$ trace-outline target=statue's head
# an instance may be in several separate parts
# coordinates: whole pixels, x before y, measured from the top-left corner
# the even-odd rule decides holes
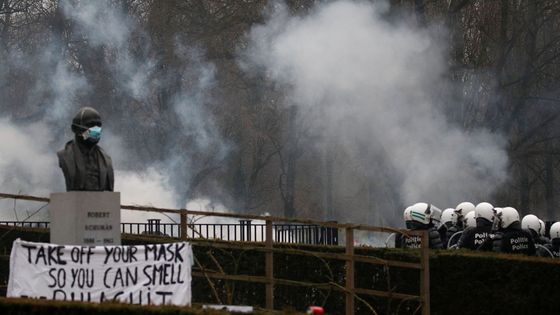
[[[78,136],[78,139],[91,143],[95,144],[99,141],[101,137],[102,125],[101,118],[98,112],[94,109],[90,107],[82,107],[73,119],[71,128],[74,133]]]

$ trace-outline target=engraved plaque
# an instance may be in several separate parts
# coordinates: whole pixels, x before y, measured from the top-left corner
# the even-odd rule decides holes
[[[101,192],[95,191],[70,191],[72,192],[56,193],[51,194],[49,208],[51,220],[50,229],[50,242],[55,244],[68,245],[83,245],[88,246],[111,245],[121,245],[120,220],[120,193],[105,191]]]

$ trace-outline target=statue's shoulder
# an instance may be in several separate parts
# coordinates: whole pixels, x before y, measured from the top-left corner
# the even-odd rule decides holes
[[[71,140],[66,143],[64,148],[58,151],[57,150],[57,154],[59,158],[63,158],[64,156],[65,155],[72,152],[73,148],[72,149],[73,140]]]
[[[71,140],[66,143],[64,148],[58,151],[57,150],[57,155],[59,162],[59,166],[64,170],[68,168],[68,164],[69,162],[70,164],[73,159],[73,140]]]
[[[106,158],[110,159],[110,157],[106,152],[101,146],[97,145],[97,148],[102,155]]]
[[[110,156],[98,145],[97,144],[97,149],[98,149],[101,155],[106,162],[109,167],[112,168],[112,160]]]

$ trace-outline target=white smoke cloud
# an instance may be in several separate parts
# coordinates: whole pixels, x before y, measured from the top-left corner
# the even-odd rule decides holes
[[[79,34],[83,36],[89,46],[93,48],[101,47],[111,51],[110,55],[113,59],[111,70],[117,84],[133,98],[143,100],[148,94],[150,84],[149,79],[151,74],[155,69],[155,60],[145,57],[138,59],[134,55],[143,55],[137,51],[139,47],[148,50],[150,43],[145,40],[141,46],[134,46],[131,41],[134,32],[138,31],[141,35],[141,28],[128,15],[124,13],[119,5],[107,0],[95,1],[75,1],[65,0],[60,2],[65,16],[71,20]]]
[[[446,71],[444,43],[424,30],[419,30],[403,23],[389,24],[382,17],[388,6],[384,3],[371,4],[363,2],[337,1],[319,7],[306,16],[294,17],[280,4],[266,23],[253,29],[250,35],[251,42],[244,61],[248,70],[258,67],[266,70],[268,78],[284,86],[288,92],[288,101],[313,114],[312,126],[316,133],[326,135],[319,147],[335,139],[344,153],[338,155],[349,160],[360,160],[361,173],[369,174],[367,163],[375,156],[382,156],[395,171],[402,202],[430,201],[441,207],[455,204],[460,201],[487,198],[504,179],[507,160],[500,137],[483,130],[468,134],[447,121],[439,103],[446,102],[439,97],[438,90],[445,84],[443,75]],[[30,106],[34,106],[46,90],[52,97],[52,104],[48,104],[47,117],[25,125],[16,125],[0,115],[0,138],[2,145],[0,160],[1,191],[46,195],[52,191],[64,191],[63,180],[54,151],[60,149],[66,139],[54,139],[49,131],[51,121],[67,124],[77,107],[72,98],[91,87],[81,73],[74,70],[70,58],[51,49],[45,49],[42,56],[21,56],[14,52],[14,63],[23,68],[35,63],[41,79],[29,92]],[[151,88],[165,83],[150,81],[158,60],[152,55],[141,53],[130,46],[136,33],[142,33],[139,26],[110,1],[61,1],[63,12],[83,37],[92,48],[104,47],[113,62],[111,71],[118,88],[133,98],[150,104],[146,97]],[[182,203],[174,177],[178,173],[187,184],[193,175],[188,154],[168,154],[170,160],[148,164],[141,170],[135,170],[128,166],[135,158],[135,148],[124,147],[124,139],[104,132],[102,145],[113,158],[116,169],[116,187],[122,191],[123,203],[146,204],[158,207],[181,207]],[[178,49],[180,60],[193,65],[180,75],[182,87],[176,95],[172,95],[174,113],[181,118],[180,130],[171,130],[170,139],[178,134],[193,138],[192,151],[207,152],[209,157],[220,160],[229,150],[212,122],[211,114],[205,106],[211,96],[208,92],[214,85],[215,68],[187,50]],[[155,214],[139,215],[138,219],[127,213],[123,218],[143,222]],[[38,63],[28,62],[27,57],[43,60]],[[343,167],[347,160],[339,160],[337,166]],[[0,65],[3,75],[6,69]]]
[[[194,146],[203,152],[208,150],[210,146],[217,145],[218,148],[223,146],[215,142],[222,138],[217,134],[219,130],[212,120],[208,120],[209,114],[208,110],[206,106],[212,96],[207,93],[214,87],[216,80],[216,68],[212,63],[206,62],[197,50],[181,47],[178,52],[179,58],[193,62],[193,66],[189,68],[182,73],[182,78],[185,84],[182,88],[180,93],[175,96],[173,102],[174,109],[178,116],[181,124],[181,130],[184,136],[193,136],[195,142]]]
[[[61,183],[54,180],[54,174],[58,167],[58,162],[55,155],[48,146],[51,136],[48,132],[48,125],[41,123],[35,123],[20,127],[15,125],[6,119],[0,119],[0,143],[2,143],[2,153],[0,156],[0,189],[5,192],[40,193],[44,193],[50,190],[53,186]],[[30,187],[37,187],[32,191],[26,190]]]
[[[2,143],[2,153],[0,157],[0,191],[5,193],[22,194],[48,197],[50,193],[64,191],[64,180],[62,172],[58,165],[56,153],[50,145],[53,141],[52,136],[48,131],[49,125],[42,122],[34,123],[24,126],[18,126],[6,119],[0,119],[0,143]],[[115,191],[121,191],[121,204],[127,204],[171,208],[179,208],[178,199],[170,183],[168,176],[152,167],[148,167],[145,171],[115,171]],[[3,211],[0,216],[0,220],[24,220],[43,204],[21,201],[16,202],[15,211],[7,211],[14,208],[13,200],[0,200],[0,206]],[[155,213],[124,210],[122,214],[122,222],[139,222],[144,223],[151,218],[157,218],[162,219],[162,223],[177,221],[176,215],[169,217]],[[121,139],[115,136],[110,136],[106,139],[107,147],[111,150],[113,162],[117,165],[126,162],[128,153],[122,150]],[[48,220],[48,207],[44,209],[28,220],[32,221]]]
[[[240,226],[240,219],[224,217],[206,216],[202,216],[198,215],[190,218],[188,223],[194,223],[194,234],[191,228],[187,231],[188,235],[198,235],[207,238],[214,238],[228,240],[228,234],[231,239],[241,240],[249,234],[252,241],[265,241],[264,220],[250,220],[251,225],[247,231],[247,226]],[[228,213],[234,213],[222,204],[218,202],[203,198],[200,198],[189,201],[186,206],[188,210],[209,212]],[[241,229],[244,229],[244,236],[242,236]],[[206,224],[210,225],[206,231]],[[201,223],[201,226],[196,225]]]
[[[336,139],[343,151],[344,160],[337,161],[337,167],[342,167],[354,160],[362,160],[361,173],[369,174],[368,161],[375,164],[375,157],[380,156],[394,171],[401,201],[408,204],[424,200],[442,206],[454,205],[463,200],[477,201],[490,197],[495,188],[506,179],[507,156],[503,139],[485,130],[468,133],[448,122],[441,105],[456,106],[451,100],[443,99],[439,91],[446,86],[446,43],[427,30],[417,28],[403,22],[389,23],[383,17],[388,7],[384,2],[337,1],[319,6],[307,16],[291,16],[285,6],[276,3],[272,14],[265,24],[253,28],[249,34],[250,44],[244,55],[242,65],[247,71],[264,70],[268,78],[283,86],[288,94],[288,102],[311,114],[316,119],[309,121],[316,133],[324,136],[322,144]]]
[[[202,50],[187,46],[182,42],[176,40],[172,49],[177,62],[162,76],[158,77],[155,73],[158,65],[164,67],[171,66],[158,59],[158,53],[151,52],[152,39],[142,27],[119,5],[109,0],[86,2],[62,1],[65,16],[72,21],[78,31],[86,40],[90,47],[101,47],[108,52],[105,57],[110,60],[110,69],[114,83],[119,91],[140,102],[146,112],[153,112],[165,119],[165,115],[157,111],[162,107],[171,106],[178,125],[170,127],[171,121],[152,120],[153,125],[145,128],[157,128],[167,130],[169,143],[158,143],[154,145],[158,150],[166,153],[163,161],[146,162],[158,167],[161,173],[167,173],[176,190],[183,192],[187,191],[191,179],[202,166],[192,156],[208,155],[207,161],[223,159],[229,149],[223,140],[218,128],[215,124],[208,106],[212,98],[210,92],[215,85],[216,66],[206,60]],[[173,92],[169,97],[170,104],[154,104],[153,90],[160,87]],[[132,155],[137,148],[129,147],[128,155]],[[182,139],[188,139],[188,145],[181,143]],[[145,134],[152,134],[147,130],[141,130]],[[139,139],[150,141],[154,139]],[[138,46],[137,41],[143,43]],[[175,87],[170,89],[167,85]]]
[[[35,122],[42,122],[60,127],[62,122],[66,123],[72,116],[79,106],[75,101],[77,96],[88,91],[89,87],[86,78],[73,67],[75,67],[65,54],[61,53],[63,45],[55,39],[36,51],[28,52],[17,49],[8,51],[4,62],[0,67],[0,81],[7,86],[11,84],[9,74],[17,73],[32,78],[25,87],[25,102],[24,106],[28,114],[40,112],[44,113]],[[2,112],[0,117],[4,117],[9,112]],[[4,104],[8,107],[12,104]]]
[[[60,7],[71,28],[71,44],[60,43],[56,35],[40,49],[22,53],[17,49],[8,52],[9,61],[0,65],[0,87],[9,80],[8,71],[22,71],[34,77],[33,85],[26,94],[27,102],[20,107],[23,113],[34,111],[39,114],[27,119],[27,125],[11,123],[8,118],[10,114],[0,113],[0,139],[3,143],[0,155],[0,191],[45,196],[52,192],[64,191],[64,179],[57,160],[56,151],[62,149],[64,143],[74,137],[70,130],[70,121],[80,106],[78,96],[91,92],[94,82],[89,83],[75,58],[73,50],[80,45],[95,49],[105,58],[115,91],[136,101],[134,107],[143,106],[146,113],[159,113],[150,94],[154,88],[166,84],[165,80],[151,79],[159,61],[151,49],[151,41],[142,27],[119,4],[112,1],[82,1],[60,0]],[[104,133],[100,144],[112,158],[115,169],[115,190],[121,191],[122,203],[172,208],[181,208],[184,198],[176,192],[184,192],[185,188],[177,183],[189,183],[192,174],[199,165],[191,165],[191,155],[211,151],[210,158],[222,159],[227,150],[206,106],[210,98],[208,90],[212,88],[215,81],[215,67],[206,61],[202,52],[178,44],[176,50],[177,58],[190,68],[169,69],[181,79],[179,91],[170,97],[172,110],[180,119],[180,125],[173,129],[166,126],[143,125],[139,122],[129,124],[139,128],[125,135],[118,135],[111,127],[123,123],[122,118],[106,111],[101,113],[104,120]],[[153,127],[167,129],[171,138],[190,137],[194,142],[186,151],[176,146],[169,148],[166,143],[157,143],[161,151],[174,153],[165,154],[167,161],[139,160],[136,153],[142,150],[144,136],[151,136]],[[144,222],[149,218],[161,218],[164,223],[178,219],[154,213],[123,211],[122,222]],[[11,201],[1,201],[0,206],[5,204],[7,209],[11,208]],[[12,214],[2,213],[0,219],[7,219]],[[22,213],[29,210],[18,207]],[[46,210],[43,219],[49,219]],[[98,105],[87,103],[94,108]]]
[[[115,171],[115,191],[120,191],[121,195],[121,204],[148,206],[164,208],[177,208],[181,207],[177,203],[177,197],[171,185],[168,177],[153,167],[149,167],[146,171]],[[177,222],[178,216],[174,215],[166,216],[158,213],[127,210],[123,210],[121,216],[121,222],[137,222],[144,223],[150,218],[161,219],[163,223]]]
[[[55,55],[57,50],[53,46],[43,57],[46,64],[54,63],[48,66],[52,71],[47,72],[45,81],[47,85],[44,89],[52,94],[52,103],[48,104],[49,108],[46,116],[44,120],[53,123],[67,122],[74,114],[73,112],[77,107],[75,103],[76,96],[80,93],[84,93],[88,88],[87,80],[80,74],[70,70],[70,66],[67,61]]]
[[[199,198],[197,199],[191,200],[186,204],[186,209],[196,211],[212,212],[225,213],[233,213],[229,209],[222,204],[209,199]],[[209,217],[197,216],[199,217],[193,218],[193,222],[200,223],[210,223],[229,224],[233,224],[240,223],[238,219],[223,217]]]
[[[80,31],[87,34],[87,40],[92,47],[96,47],[108,44],[112,46],[122,47],[127,44],[131,31],[130,24],[130,20],[113,7],[109,1],[77,1],[63,0],[60,4],[65,16],[76,23]]]
[[[7,119],[0,117],[0,141],[1,145],[0,164],[0,191],[5,193],[47,196],[49,192],[59,189],[65,184],[62,175],[57,180],[58,163],[56,156],[50,149],[48,144],[51,140],[47,125],[43,123],[34,123],[23,126],[17,126]],[[14,206],[14,200],[2,199],[0,203],[1,214],[0,219],[7,220],[25,219],[42,205],[34,202],[17,201]],[[34,215],[31,220],[43,220],[47,218],[47,210],[43,209]]]

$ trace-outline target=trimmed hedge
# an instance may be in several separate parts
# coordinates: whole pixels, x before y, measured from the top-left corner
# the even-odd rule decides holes
[[[503,254],[440,250],[431,252],[430,262],[431,284],[431,314],[560,314],[560,290],[556,285],[560,280],[560,260],[545,258],[515,256]],[[228,274],[238,274],[264,276],[264,253],[251,248],[262,245],[254,243],[243,249],[224,249],[212,245],[221,243],[204,244],[193,241],[193,249],[197,262],[194,267],[200,271],[199,264],[207,270],[222,271]],[[274,273],[276,278],[308,282],[335,283],[344,286],[345,267],[343,261],[283,253],[274,253]],[[264,306],[265,294],[264,285],[238,281],[213,280],[214,290],[205,278],[193,277],[193,301],[199,303],[218,303],[216,294],[222,303],[229,304]],[[395,292],[418,295],[420,274],[418,270],[395,268],[386,269],[382,266],[356,262],[356,287],[379,290],[391,290]],[[335,290],[321,290],[316,288],[276,285],[275,290],[275,309],[304,311],[310,305],[323,305],[330,315],[344,313],[345,293]],[[418,301],[404,301],[360,296],[361,300],[356,300],[356,314],[371,314],[368,304],[380,314],[413,314],[418,307]],[[358,254],[403,261],[418,261],[419,251],[378,248],[356,248]],[[139,244],[174,241],[173,239],[157,237],[127,237],[122,240],[126,244]],[[303,246],[285,245],[285,247],[343,254],[344,248],[332,246]],[[40,241],[45,241],[44,237],[36,234],[22,236],[22,231],[10,238],[14,239],[19,235],[30,241],[38,241],[32,237],[40,237]],[[0,277],[7,277],[7,263],[3,260],[0,264]],[[2,239],[0,245],[12,245],[10,240]],[[0,235],[4,234],[0,228]]]
[[[454,313],[471,314],[560,314],[560,260],[549,258],[543,258],[497,254],[489,254],[465,251],[455,252],[446,251],[438,253],[431,261],[431,301],[433,314],[450,314]]]
[[[143,306],[115,303],[95,303],[73,302],[67,302],[12,298],[0,298],[0,308],[3,314],[18,315],[50,315],[54,314],[75,315],[110,315],[114,314],[123,315],[217,315],[230,314],[229,312],[223,311],[203,309],[199,307],[156,306]],[[252,314],[277,314],[278,312],[257,311]]]

